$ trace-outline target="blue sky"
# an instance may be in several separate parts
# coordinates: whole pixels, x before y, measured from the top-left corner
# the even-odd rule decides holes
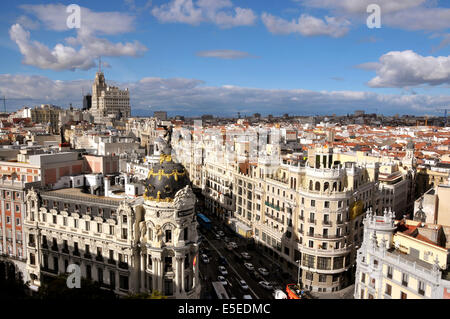
[[[124,1],[76,1],[81,8],[81,29],[68,29],[65,23],[68,15],[64,8],[73,2],[30,1],[22,3],[2,2],[0,13],[0,95],[6,95],[10,109],[50,102],[65,107],[70,103],[80,106],[81,92],[89,90],[97,68],[97,56],[101,54],[107,82],[130,88],[134,114],[151,114],[154,110],[165,109],[171,114],[196,115],[207,113],[222,115],[262,113],[275,115],[285,113],[303,115],[349,113],[357,109],[388,114],[439,114],[435,109],[450,104],[449,90],[450,80],[450,10],[448,2],[421,0],[345,0],[339,1],[321,0],[247,1],[217,0],[128,0]],[[381,11],[381,28],[368,29],[366,6],[371,3],[379,4]]]

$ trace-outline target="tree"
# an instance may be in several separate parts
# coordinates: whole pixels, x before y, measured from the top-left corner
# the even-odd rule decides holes
[[[167,297],[165,296],[160,292],[156,290],[154,290],[151,294],[145,293],[141,293],[131,294],[128,296],[124,298],[126,299],[167,299]]]

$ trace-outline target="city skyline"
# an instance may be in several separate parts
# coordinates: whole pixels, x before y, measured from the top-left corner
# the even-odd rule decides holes
[[[272,3],[252,1],[204,0],[152,1],[134,1],[128,0],[111,3],[78,1],[81,11],[80,29],[69,29],[66,23],[68,2],[56,4],[43,1],[21,4],[3,4],[1,28],[2,52],[0,82],[0,96],[6,96],[7,111],[47,103],[68,107],[70,103],[81,108],[83,93],[89,92],[98,66],[98,56],[102,57],[102,66],[108,84],[130,89],[131,115],[149,115],[158,110],[166,110],[170,116],[211,114],[223,116],[249,115],[255,113],[279,115],[286,113],[294,115],[344,115],[360,109],[367,113],[427,115],[443,116],[441,109],[450,106],[450,97],[447,92],[450,81],[449,33],[450,9],[443,1],[405,1],[400,4],[384,1],[345,1],[338,5],[322,0],[287,1]],[[381,7],[381,28],[370,29],[367,25],[367,6],[373,2]]]

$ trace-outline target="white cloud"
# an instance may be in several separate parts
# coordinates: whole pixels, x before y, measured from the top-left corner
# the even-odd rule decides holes
[[[368,85],[372,87],[392,87],[401,88],[417,86],[426,84],[434,86],[444,84],[450,84],[450,56],[441,56],[437,57],[429,56],[422,56],[410,50],[404,51],[392,51],[381,56],[378,63],[372,63],[361,65],[367,69],[372,69],[376,71],[377,76],[369,81]]]
[[[42,69],[61,70],[72,70],[79,69],[86,70],[95,66],[95,59],[99,56],[138,56],[148,49],[137,41],[131,43],[112,43],[108,40],[94,37],[90,35],[85,35],[79,34],[77,38],[68,38],[67,42],[72,45],[81,45],[79,49],[59,43],[52,49],[37,41],[31,41],[29,32],[22,28],[21,24],[15,24],[10,29],[10,37],[18,46],[20,51],[24,57],[23,62],[25,64],[35,66]]]
[[[403,0],[399,1],[393,0],[338,0],[296,0],[302,5],[308,7],[330,10],[334,15],[365,23],[366,19],[369,14],[366,8],[371,4],[378,4],[381,10],[381,21],[383,26],[395,27],[408,30],[443,30],[450,27],[450,9],[437,6],[438,1],[424,0]]]
[[[238,59],[252,57],[249,53],[241,51],[233,50],[211,50],[207,51],[200,51],[196,53],[197,56],[204,57],[210,57],[224,59]]]
[[[167,23],[185,23],[193,25],[198,25],[203,22],[213,23],[223,28],[228,28],[238,26],[246,26],[253,25],[257,18],[251,9],[247,9],[238,7],[233,7],[231,0],[199,0],[195,2],[192,0],[172,0],[171,2],[152,9],[152,13],[160,22]]]
[[[332,0],[296,0],[300,3],[305,6],[316,8],[332,9],[339,10],[349,13],[365,13],[367,8],[371,4],[375,4],[379,5],[383,13],[388,13],[400,11],[411,8],[414,8],[423,4],[427,1],[425,0],[402,0],[398,1],[394,0],[339,0],[340,1]]]
[[[262,13],[262,20],[264,24],[271,33],[278,34],[283,34],[298,33],[304,36],[318,36],[322,35],[334,37],[336,38],[344,36],[349,30],[350,21],[349,20],[326,16],[324,20],[306,14],[302,14],[297,21],[293,19],[290,21],[272,15],[267,13]]]
[[[221,115],[233,115],[237,112],[245,110],[250,113],[258,112],[264,114],[281,114],[285,113],[310,115],[335,113],[340,114],[352,112],[356,109],[375,109],[386,114],[404,113],[413,114],[433,113],[436,107],[450,103],[450,97],[446,96],[377,94],[372,92],[350,91],[313,91],[301,89],[284,90],[280,89],[265,89],[242,87],[231,85],[226,85],[218,87],[206,86],[204,82],[197,79],[175,78],[166,79],[162,78],[144,78],[136,82],[116,82],[109,80],[106,73],[107,82],[123,88],[129,87],[133,114],[150,114],[157,109],[164,109],[172,113],[194,116],[205,113]],[[93,80],[63,81],[57,81],[41,76],[0,74],[0,95],[5,95],[11,99],[8,105],[8,110],[26,105],[30,106],[46,103],[50,103],[66,107],[71,103],[75,106],[81,105],[80,93],[83,88],[86,93],[91,87]]]
[[[95,12],[85,7],[81,7],[80,17],[80,28],[78,31],[84,34],[106,34],[111,35],[130,32],[134,30],[135,18],[134,16],[120,12]],[[48,5],[24,5],[20,6],[24,11],[37,17],[48,29],[56,31],[65,31],[70,30],[67,26],[67,19],[70,14],[66,12],[67,6],[60,4],[50,4]]]
[[[82,6],[81,11],[81,23],[80,28],[76,30],[76,37],[69,37],[65,39],[65,44],[57,43],[52,49],[44,44],[30,39],[30,32],[24,29],[22,25],[17,23],[10,27],[10,37],[18,46],[24,58],[22,63],[43,69],[60,70],[74,70],[79,69],[86,70],[95,66],[95,61],[98,56],[129,56],[136,57],[148,50],[145,46],[137,41],[122,43],[113,43],[106,39],[97,37],[97,34],[118,34],[133,31],[134,17],[118,12],[94,12]],[[66,11],[66,5],[25,5],[21,6],[27,13],[32,14],[47,28],[54,31],[67,31],[66,19],[69,15]]]

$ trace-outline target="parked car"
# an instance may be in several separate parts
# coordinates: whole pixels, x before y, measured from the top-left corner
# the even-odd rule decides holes
[[[247,260],[251,259],[251,256],[246,252],[242,252],[241,254],[243,258]]]
[[[220,273],[224,276],[228,275],[228,273],[225,267],[223,266],[219,266],[218,268]]]
[[[201,260],[205,263],[209,263],[210,262],[208,256],[206,254],[202,254],[204,255],[201,255]]]
[[[250,289],[249,288],[246,282],[244,281],[246,280],[240,280],[239,283],[241,289],[246,291],[246,290]]]
[[[221,282],[224,286],[228,284],[226,279],[224,279],[226,278],[222,276],[218,276],[217,278],[219,282]]]
[[[250,271],[254,271],[254,266],[250,263],[244,263],[244,267],[245,267]]]
[[[220,237],[224,237],[225,235],[223,231],[219,230],[217,233]]]
[[[228,263],[226,258],[222,256],[219,256],[218,260],[221,265],[224,266],[228,265]]]
[[[225,236],[223,240],[224,240],[225,243],[229,243],[229,241],[230,241],[228,237]]]
[[[265,281],[260,281],[259,284],[264,288],[268,290],[272,290],[273,288],[271,284],[269,282]]]
[[[233,249],[233,247],[231,245],[227,244],[226,243],[225,247],[227,250],[232,251]]]
[[[264,280],[264,278],[256,271],[252,271],[250,274],[250,277],[256,281],[260,280],[259,281]]]
[[[243,296],[243,299],[253,299],[251,295],[247,294]]]
[[[238,245],[234,242],[230,242],[229,245],[233,248],[238,248]]]
[[[214,235],[216,239],[219,239],[217,240],[221,239],[220,235],[218,233],[214,233],[216,234]]]
[[[270,273],[266,270],[268,269],[262,268],[258,268],[258,272],[262,275],[264,276],[268,276],[269,274]]]

